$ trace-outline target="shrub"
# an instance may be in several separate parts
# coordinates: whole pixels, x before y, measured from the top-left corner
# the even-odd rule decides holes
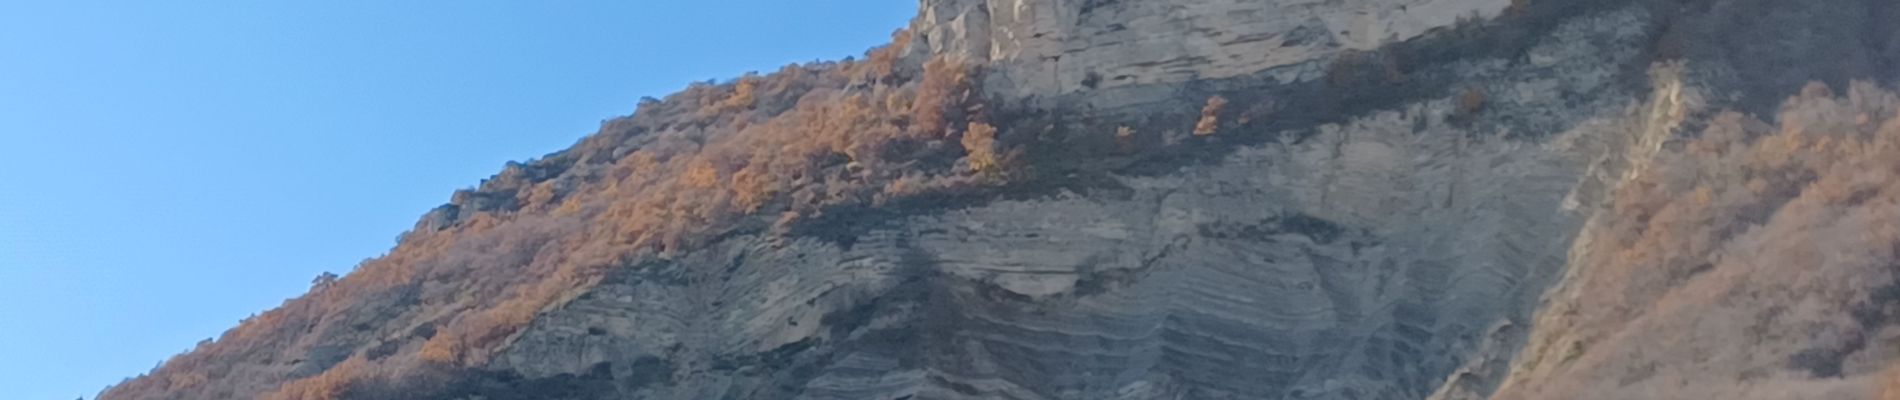
[[[1203,136],[1215,134],[1219,128],[1219,115],[1228,102],[1224,97],[1216,95],[1209,98],[1201,111],[1201,115],[1196,124],[1193,133],[1198,136]]]
[[[961,144],[965,150],[970,167],[973,171],[986,172],[992,172],[997,168],[996,139],[996,129],[989,124],[981,122],[971,122],[962,135]]]

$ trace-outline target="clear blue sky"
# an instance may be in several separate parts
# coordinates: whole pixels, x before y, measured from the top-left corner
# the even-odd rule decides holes
[[[301,292],[321,271],[345,272],[362,259],[380,254],[425,211],[500,169],[505,161],[527,159],[566,147],[611,117],[630,113],[641,96],[659,96],[698,80],[730,78],[751,70],[770,71],[788,63],[857,55],[903,25],[916,9],[912,0],[791,1],[773,0],[486,1],[174,1],[0,0],[0,398],[66,400],[86,396],[173,355]]]

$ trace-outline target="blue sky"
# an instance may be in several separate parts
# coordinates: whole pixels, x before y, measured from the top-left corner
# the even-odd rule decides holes
[[[661,96],[694,81],[772,70],[787,63],[854,56],[886,39],[914,13],[915,1],[652,0],[606,1],[181,1],[0,0],[0,398],[67,400],[93,394],[298,293],[321,271],[345,272],[360,260],[383,253],[425,211],[500,169],[505,161],[527,159],[566,147],[611,117],[630,113],[641,96]]]

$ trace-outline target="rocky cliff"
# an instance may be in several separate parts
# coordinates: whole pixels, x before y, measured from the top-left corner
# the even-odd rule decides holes
[[[965,149],[936,168],[929,156],[908,164],[874,201],[825,203],[807,216],[793,207],[774,225],[759,202],[702,238],[650,243],[608,228],[631,200],[612,191],[670,163],[643,154],[685,134],[704,146],[751,133],[705,111],[736,104],[761,113],[747,127],[803,118],[795,105],[840,97],[772,97],[832,90],[791,80],[740,81],[655,102],[568,151],[516,166],[426,217],[393,254],[141,377],[106,390],[101,399],[293,398],[1241,399],[1708,398],[1869,398],[1894,358],[1895,190],[1900,131],[1893,99],[1878,87],[1900,79],[1900,9],[1882,0],[1613,0],[1582,2],[1475,0],[924,0],[908,34],[870,57],[876,79],[837,78],[839,96],[896,93],[921,105],[933,93],[964,93],[946,115],[909,118],[905,129],[948,118]],[[852,147],[812,173],[869,176],[887,164]],[[683,175],[747,183],[746,174],[681,160]],[[970,65],[968,86],[930,83],[944,61]],[[774,76],[858,76],[855,64],[787,69]],[[929,137],[879,151],[956,146]],[[800,122],[792,132],[825,131],[823,124]]]
[[[915,29],[919,39],[934,53],[959,55],[985,61],[1000,82],[992,85],[993,94],[1011,96],[1063,94],[1081,90],[1130,85],[1183,83],[1194,80],[1243,76],[1269,69],[1331,58],[1345,51],[1376,49],[1384,45],[1409,40],[1467,19],[1474,21],[1499,15],[1510,3],[1506,0],[1247,1],[1241,0],[1180,1],[1159,2],[1103,0],[1067,1],[985,0],[923,1]]]

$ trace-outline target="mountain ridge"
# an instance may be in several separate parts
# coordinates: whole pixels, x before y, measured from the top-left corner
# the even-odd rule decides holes
[[[1666,147],[1725,107],[1760,110],[1816,79],[1844,87],[1849,78],[1888,81],[1900,34],[1836,7],[1754,1],[1464,2],[1414,10],[1415,1],[1334,2],[1314,9],[1292,2],[1084,2],[925,0],[912,27],[861,60],[789,66],[773,74],[692,87],[609,123],[575,147],[508,168],[424,216],[393,252],[250,321],[143,376],[108,389],[99,398],[875,398],[1473,398],[1522,396],[1519,373],[1566,377],[1513,357],[1525,343],[1540,358],[1551,346],[1539,296],[1594,271],[1571,243],[1638,204],[1614,198]],[[1751,46],[1859,56],[1809,68],[1740,58],[1763,51],[1725,41],[1750,27],[1725,18],[1768,9],[1817,33]],[[1231,18],[1306,13],[1255,25]],[[1856,86],[1851,95],[1872,99],[1878,88]],[[1115,39],[1129,28],[1154,40]],[[1862,0],[1877,16],[1896,12]],[[1809,104],[1833,94],[1807,90]]]

